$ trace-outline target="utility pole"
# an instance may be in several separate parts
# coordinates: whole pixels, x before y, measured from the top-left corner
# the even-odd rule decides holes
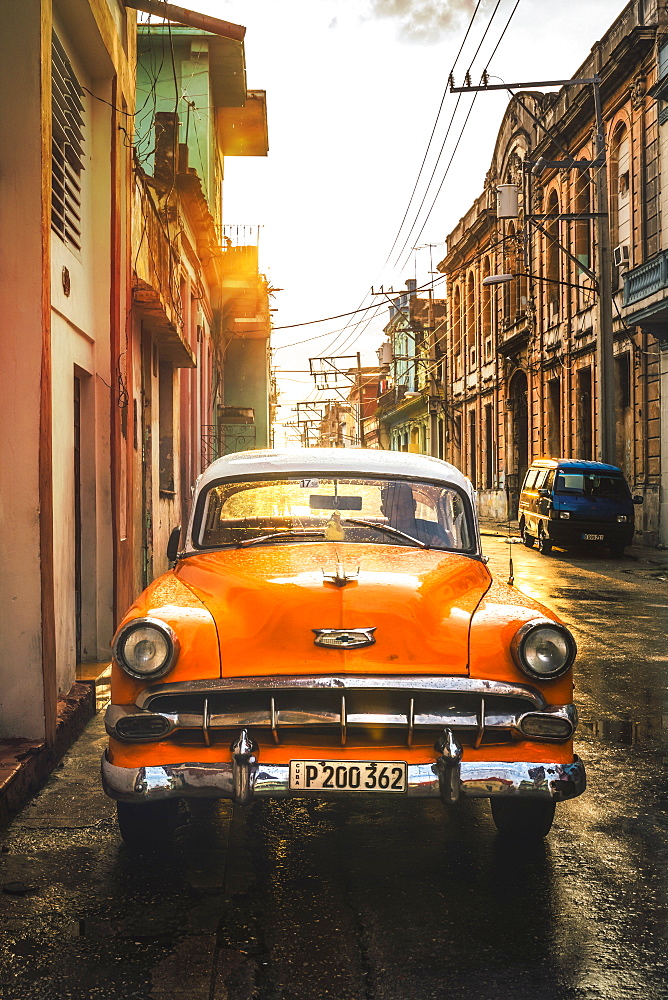
[[[596,193],[596,242],[598,257],[597,279],[599,288],[598,307],[597,363],[599,386],[599,434],[597,459],[614,465],[616,457],[614,399],[614,367],[610,237],[609,224],[607,164],[605,154],[605,141],[600,98],[600,88],[597,80],[593,87],[596,122],[596,159],[603,162],[594,178]]]
[[[357,364],[356,377],[358,393],[357,423],[358,425],[358,440],[361,448],[365,448],[364,423],[364,399],[362,379],[361,356],[358,351],[357,356]]]
[[[428,352],[429,364],[428,398],[429,420],[429,452],[432,457],[438,457],[438,411],[437,407],[438,389],[435,369],[436,363],[436,347],[433,288],[429,288],[428,293],[428,314],[429,348]]]

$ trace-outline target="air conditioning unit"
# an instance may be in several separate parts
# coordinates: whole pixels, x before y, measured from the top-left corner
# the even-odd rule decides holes
[[[614,248],[613,255],[614,265],[617,267],[623,267],[628,268],[630,264],[630,249],[628,245],[621,245]]]

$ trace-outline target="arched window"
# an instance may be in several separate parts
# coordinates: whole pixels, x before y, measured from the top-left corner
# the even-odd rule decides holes
[[[592,225],[592,219],[584,219],[574,222],[574,254],[584,267],[592,269],[592,241],[591,237]],[[591,186],[588,171],[579,171],[576,176],[574,185],[575,193],[575,210],[577,214],[587,215],[591,213]],[[591,280],[582,268],[576,268],[576,283],[580,285],[578,292],[578,310],[582,309],[591,303],[591,293],[585,290],[591,287]]]
[[[466,310],[467,350],[467,355],[469,370],[473,370],[476,365],[476,327],[475,304],[475,280],[473,272],[470,271],[467,282]]]
[[[611,248],[627,246],[630,253],[631,241],[630,162],[630,150],[628,129],[624,123],[620,123],[615,129],[610,147],[609,170],[610,228]],[[619,277],[618,269],[613,266],[613,289],[618,287]]]
[[[454,290],[453,323],[453,340],[454,372],[455,378],[461,377],[462,372],[461,356],[462,346],[462,324],[461,297],[460,286],[456,285]]]
[[[482,306],[481,310],[483,349],[483,359],[485,363],[492,359],[492,289],[490,285],[482,284]],[[489,258],[485,258],[483,265],[483,280],[490,275],[491,271],[490,262]]]
[[[548,326],[558,320],[560,312],[561,251],[559,240],[560,229],[558,218],[548,218],[545,228],[547,233],[546,242],[545,272],[546,284],[546,298],[548,310]],[[556,190],[551,191],[547,204],[547,216],[555,216],[559,214],[559,199]]]

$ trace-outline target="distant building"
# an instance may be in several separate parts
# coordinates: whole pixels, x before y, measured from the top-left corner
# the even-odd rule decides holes
[[[389,320],[384,329],[388,344],[387,375],[378,398],[376,417],[379,426],[378,439],[382,446],[392,450],[417,452],[442,456],[444,447],[444,416],[440,405],[434,422],[430,417],[430,388],[440,393],[442,382],[442,360],[446,329],[446,300],[437,298],[430,299],[418,295],[414,278],[406,282],[406,293],[392,297]],[[432,444],[430,438],[433,427],[438,439]],[[430,309],[434,329],[430,331]],[[435,393],[431,405],[437,406]]]

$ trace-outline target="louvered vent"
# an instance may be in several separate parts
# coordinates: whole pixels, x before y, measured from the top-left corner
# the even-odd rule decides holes
[[[79,250],[81,246],[81,185],[80,178],[83,167],[83,117],[82,90],[61,44],[54,33],[52,41],[52,209],[51,219],[52,228],[65,243]]]

